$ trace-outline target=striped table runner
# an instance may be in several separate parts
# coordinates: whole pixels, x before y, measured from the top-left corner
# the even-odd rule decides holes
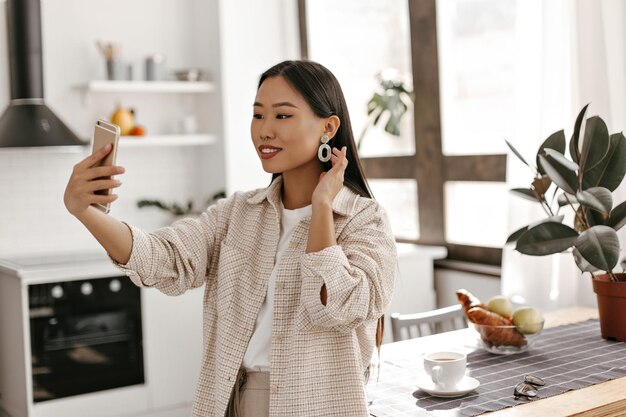
[[[476,350],[468,355],[469,375],[479,380],[481,384],[479,388],[463,397],[450,399],[432,397],[415,387],[415,375],[422,371],[417,359],[398,363],[391,359],[385,364],[378,384],[369,383],[370,414],[378,417],[423,416],[472,416],[517,405],[527,401],[513,399],[513,388],[528,373],[545,379],[546,385],[539,388],[538,398],[544,398],[609,380],[626,376],[626,343],[607,341],[601,338],[597,319],[584,322],[545,329],[537,342],[528,352],[507,356],[495,355],[482,350]]]

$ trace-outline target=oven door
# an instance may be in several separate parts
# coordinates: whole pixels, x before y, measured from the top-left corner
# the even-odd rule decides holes
[[[31,304],[30,308],[33,396],[34,402],[38,402],[143,383],[144,378],[143,354],[141,333],[140,292],[127,278],[107,278],[95,280],[89,280],[31,286],[29,293]],[[117,290],[112,295],[111,287]]]

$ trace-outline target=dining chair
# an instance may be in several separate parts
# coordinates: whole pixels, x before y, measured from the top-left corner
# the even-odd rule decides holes
[[[460,303],[451,306],[419,313],[408,314],[392,313],[390,317],[392,326],[392,334],[394,342],[402,340],[460,329],[469,327]]]

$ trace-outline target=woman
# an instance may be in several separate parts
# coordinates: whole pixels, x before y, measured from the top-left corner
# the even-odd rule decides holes
[[[247,192],[238,192],[212,206],[198,218],[184,219],[150,234],[118,221],[96,209],[90,204],[112,202],[118,197],[93,194],[95,190],[120,187],[119,180],[98,178],[124,173],[121,167],[94,167],[111,149],[96,153],[75,166],[65,193],[66,208],[84,224],[137,286],[155,287],[167,295],[176,295],[205,284],[204,311],[204,347],[201,371],[192,416],[367,416],[364,382],[375,343],[381,343],[377,324],[392,296],[396,257],[395,244],[384,210],[372,199],[359,163],[343,93],[335,77],[324,67],[311,61],[287,61],[270,68],[261,76],[254,104],[251,126],[252,141],[265,171],[274,175],[268,188]]]

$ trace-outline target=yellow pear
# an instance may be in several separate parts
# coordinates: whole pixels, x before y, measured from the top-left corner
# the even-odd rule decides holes
[[[488,300],[487,304],[487,308],[491,311],[504,317],[508,318],[512,316],[513,312],[513,308],[512,304],[508,298],[502,295],[498,295],[493,297]]]
[[[514,311],[512,319],[515,326],[516,325],[521,332],[530,334],[539,332],[542,328],[543,317],[540,312],[536,309],[532,307],[522,307]]]
[[[134,126],[134,117],[133,113],[129,110],[118,106],[111,116],[111,123],[119,126],[121,135],[129,135]]]

